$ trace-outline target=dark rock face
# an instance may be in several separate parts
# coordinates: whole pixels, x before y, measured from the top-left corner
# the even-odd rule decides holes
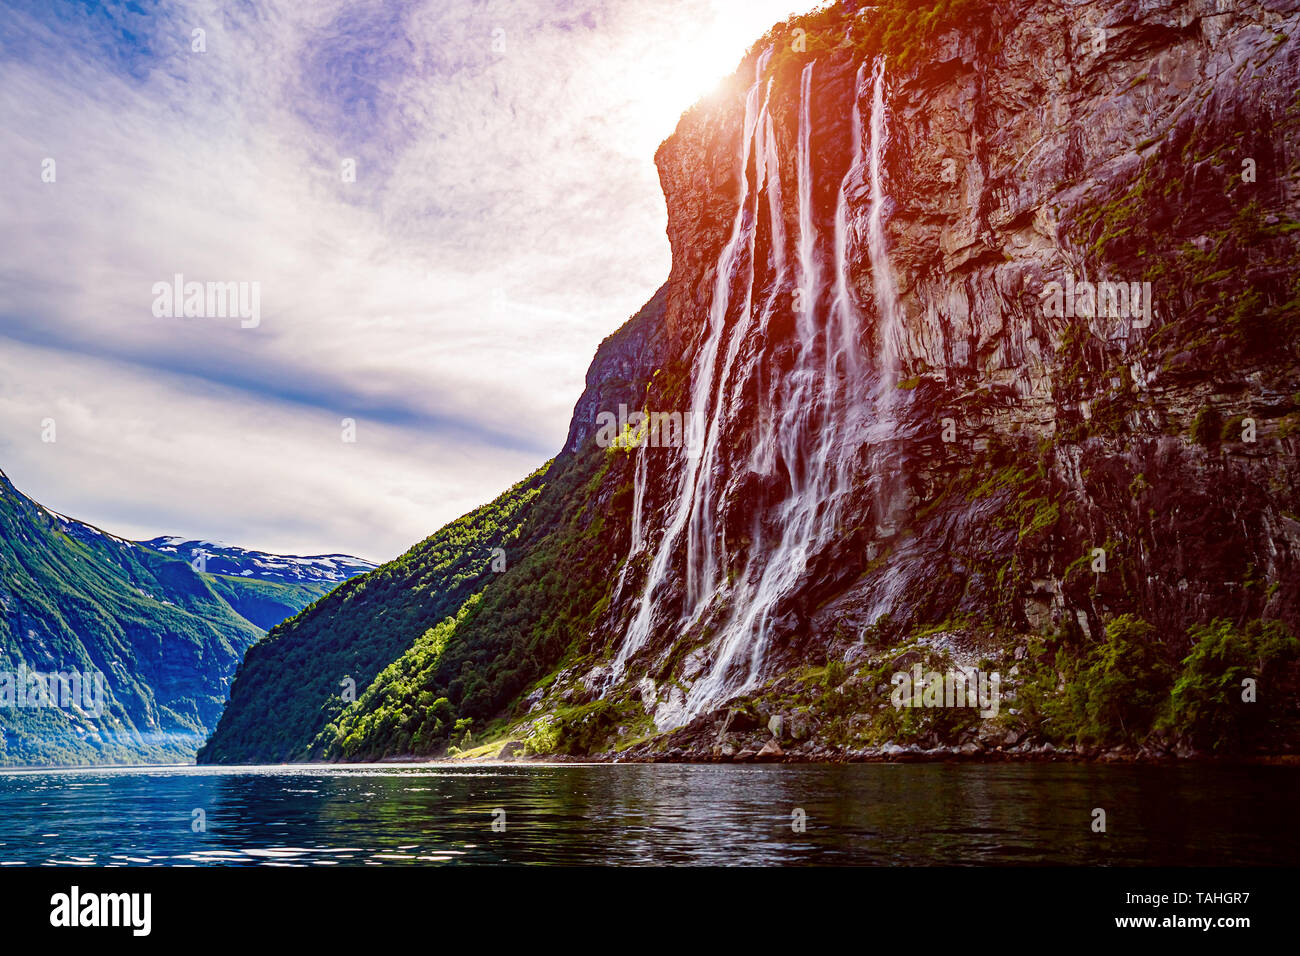
[[[707,425],[703,451],[643,447],[616,460],[608,481],[638,481],[639,525],[617,590],[589,646],[607,657],[586,675],[608,695],[632,687],[661,731],[682,725],[804,663],[840,656],[857,643],[886,647],[924,630],[1009,651],[1029,636],[1067,630],[1095,640],[1117,614],[1145,619],[1175,655],[1186,651],[1188,627],[1217,618],[1273,618],[1300,627],[1297,310],[1297,211],[1300,206],[1300,4],[1116,3],[992,4],[976,26],[940,37],[933,57],[898,73],[850,40],[870,10],[835,17],[819,54],[755,50],[724,94],[690,111],[657,156],[668,207],[673,273],[653,301],[654,326],[597,356],[566,449],[590,435],[595,414],[630,395],[650,408],[699,413]]]
[[[574,454],[596,432],[598,415],[603,410],[617,411],[620,404],[638,409],[645,391],[645,384],[663,358],[663,338],[660,333],[667,290],[667,286],[661,288],[647,304],[621,328],[603,341],[598,349],[586,376],[586,388],[577,403],[562,454]]]

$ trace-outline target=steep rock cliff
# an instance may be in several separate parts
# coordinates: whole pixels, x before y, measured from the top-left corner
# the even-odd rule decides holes
[[[665,326],[694,390],[650,387],[648,408],[711,400],[702,464],[648,445],[645,495],[642,599],[611,610],[603,632],[614,664],[597,661],[585,683],[639,693],[660,731],[703,716],[809,660],[857,659],[922,633],[972,662],[1040,634],[1084,644],[1103,640],[1105,623],[1127,613],[1149,623],[1172,663],[1189,650],[1188,629],[1216,618],[1298,620],[1295,415],[1297,408],[1297,5],[1015,3],[973,6],[910,67],[892,72],[890,52],[859,36],[880,10],[836,11],[779,28],[742,66],[732,95],[693,110],[659,153],[674,255]],[[1087,284],[1135,296],[1088,305]]]
[[[1002,751],[1033,743],[1291,747],[1294,742],[1294,632],[1300,623],[1298,490],[1300,243],[1300,3],[900,1],[855,9],[848,3],[774,27],[720,92],[689,111],[656,156],[667,201],[673,271],[646,311],[600,349],[562,455],[565,494],[549,483],[548,518],[528,517],[518,539],[525,563],[545,564],[550,576],[500,575],[436,635],[405,634],[407,653],[317,737],[311,753],[328,757],[439,753],[467,730],[538,753],[731,756],[761,747],[818,756],[905,741]],[[891,678],[915,665],[1003,672],[1008,705],[982,721],[890,708]],[[1205,731],[1245,674],[1270,688],[1250,735]],[[600,427],[622,404],[646,414],[611,438]]]

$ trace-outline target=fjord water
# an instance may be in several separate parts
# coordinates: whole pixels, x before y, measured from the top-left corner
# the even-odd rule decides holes
[[[1127,766],[1040,764],[674,765],[299,766],[256,768],[170,768],[1,772],[0,777],[0,862],[4,865],[387,865],[453,863],[573,864],[1158,865],[1294,865],[1300,854],[1293,814],[1300,791],[1300,768],[1255,766]],[[1092,832],[1093,808],[1106,810],[1106,833]],[[491,829],[496,810],[505,810],[505,833]],[[806,813],[806,832],[791,829],[796,810]]]

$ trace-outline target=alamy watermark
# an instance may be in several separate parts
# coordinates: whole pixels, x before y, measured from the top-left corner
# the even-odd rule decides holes
[[[618,412],[604,411],[597,413],[596,444],[602,448],[627,446],[635,447],[645,443],[650,447],[685,448],[688,457],[697,458],[703,451],[705,425],[702,413],[629,411],[627,404],[619,404]]]
[[[78,885],[72,885],[67,893],[56,893],[50,897],[51,910],[49,920],[51,926],[57,928],[129,928],[135,937],[149,936],[151,931],[152,894],[147,892],[114,893],[110,892],[82,892]]]
[[[24,664],[16,671],[0,671],[0,708],[37,709],[75,709],[97,718],[102,717],[105,703],[105,683],[103,672],[64,671],[47,673],[31,670]]]
[[[1076,283],[1072,275],[1067,275],[1064,284],[1055,281],[1047,282],[1039,296],[1045,316],[1052,317],[1095,317],[1129,319],[1133,328],[1147,328],[1151,323],[1153,314],[1152,287],[1149,281],[1139,282],[1085,281]]]
[[[152,314],[157,318],[240,318],[241,328],[250,329],[260,326],[260,281],[201,282],[185,280],[184,275],[177,272],[170,281],[160,281],[153,284]]]
[[[936,671],[925,672],[918,662],[908,671],[897,672],[890,678],[894,688],[891,694],[891,702],[896,709],[917,707],[932,708],[960,708],[964,707],[979,708],[980,716],[986,718],[996,717],[1000,709],[1000,690],[1001,678],[998,672],[987,674],[973,667],[953,669],[941,673]]]

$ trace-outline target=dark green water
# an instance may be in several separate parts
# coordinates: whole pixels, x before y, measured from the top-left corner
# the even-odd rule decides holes
[[[0,772],[0,863],[69,865],[550,863],[555,864],[899,864],[1272,865],[1300,863],[1295,811],[1300,789],[1300,767],[1131,767],[1075,765],[871,764],[842,766],[534,765],[489,766],[204,768]],[[1092,832],[1093,808],[1106,810],[1107,833]],[[796,810],[806,813],[806,831],[791,829]],[[495,810],[504,809],[505,832],[492,830]],[[195,832],[195,810],[203,810],[205,829]]]

